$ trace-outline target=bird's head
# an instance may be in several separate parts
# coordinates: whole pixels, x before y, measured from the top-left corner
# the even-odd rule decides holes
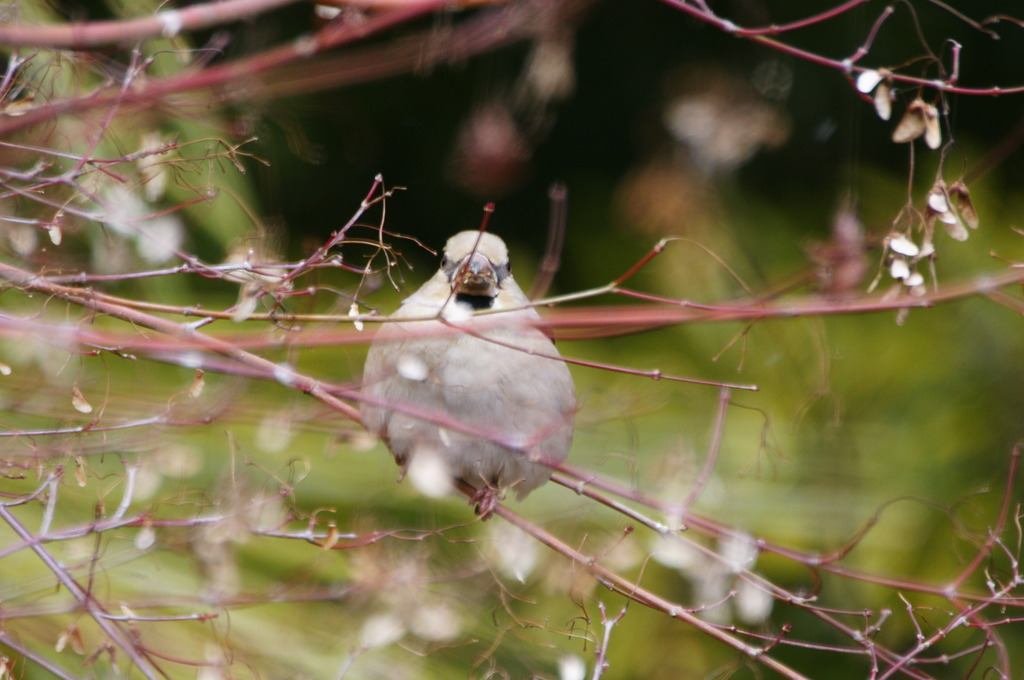
[[[491,308],[494,300],[499,295],[503,283],[510,274],[510,267],[507,248],[504,242],[498,237],[492,234],[475,231],[463,231],[448,239],[442,261],[442,270],[447,277],[452,290],[458,299],[469,304],[475,309]]]

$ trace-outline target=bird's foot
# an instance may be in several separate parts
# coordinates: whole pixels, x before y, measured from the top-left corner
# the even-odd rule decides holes
[[[469,504],[475,506],[475,513],[483,520],[489,519],[501,498],[499,490],[489,486],[484,486],[476,491],[470,498]]]

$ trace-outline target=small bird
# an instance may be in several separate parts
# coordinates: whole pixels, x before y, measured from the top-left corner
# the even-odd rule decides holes
[[[477,490],[470,501],[485,519],[508,488],[516,490],[519,500],[550,478],[551,468],[538,461],[557,463],[566,460],[571,444],[576,403],[573,381],[552,340],[537,325],[540,318],[511,274],[507,247],[500,238],[487,232],[463,231],[448,239],[439,271],[401,305],[376,334],[365,362],[361,414],[364,426],[387,445],[401,468],[423,490],[438,496],[448,491],[454,480],[461,480]]]

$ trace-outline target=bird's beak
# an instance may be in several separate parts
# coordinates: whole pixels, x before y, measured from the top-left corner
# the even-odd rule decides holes
[[[453,286],[454,292],[475,296],[495,296],[497,292],[497,276],[493,266],[487,257],[479,253],[472,253],[465,263],[457,269]]]

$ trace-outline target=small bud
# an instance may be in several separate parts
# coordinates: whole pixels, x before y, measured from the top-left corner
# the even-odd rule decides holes
[[[910,275],[910,269],[908,263],[902,258],[895,258],[890,265],[890,274],[894,279],[902,281]]]

